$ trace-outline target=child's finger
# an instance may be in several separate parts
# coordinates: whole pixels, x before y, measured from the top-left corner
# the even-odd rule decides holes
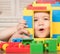
[[[19,24],[26,24],[26,20],[22,19],[20,19]]]
[[[8,42],[14,42],[12,41],[15,37],[15,39],[23,38],[21,39],[30,39],[30,37],[28,36],[18,34],[18,36],[16,36],[16,35],[11,37]]]
[[[20,27],[24,28],[27,28],[29,26],[22,24],[21,24],[17,27],[22,28]]]
[[[5,43],[5,41],[1,41],[0,39],[0,43]]]
[[[28,30],[24,29],[22,30],[24,34],[24,35],[29,36],[30,36],[30,34]]]
[[[23,34],[27,36],[31,36],[30,35],[29,31],[25,30],[27,29],[23,29],[17,32],[21,33],[19,34]]]
[[[22,36],[22,39],[30,39],[30,37],[28,36],[24,36],[26,35]]]
[[[27,25],[21,24],[17,27],[17,30],[19,30],[29,27]]]
[[[18,38],[22,38],[22,35],[21,35],[17,33],[13,35],[9,40],[9,42],[12,42],[13,39],[16,38],[14,39]]]

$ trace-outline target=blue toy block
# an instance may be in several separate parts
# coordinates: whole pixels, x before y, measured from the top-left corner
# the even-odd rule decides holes
[[[15,38],[11,40],[14,42],[22,42],[22,38]]]
[[[33,26],[33,21],[32,16],[23,16],[24,20],[26,20],[26,24],[28,25],[28,28],[32,28]]]
[[[54,7],[60,7],[60,2],[56,2],[56,4],[52,4],[52,7],[56,6]]]
[[[34,38],[33,37],[32,33],[31,35],[30,33],[30,39]]]
[[[52,38],[58,38],[56,37],[60,36],[60,34],[53,34]]]
[[[55,22],[60,22],[60,10],[53,10],[52,13],[52,21]]]

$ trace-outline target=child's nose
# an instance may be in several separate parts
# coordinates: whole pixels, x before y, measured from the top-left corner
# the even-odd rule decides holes
[[[44,25],[44,22],[40,20],[39,23],[38,21],[39,26]]]

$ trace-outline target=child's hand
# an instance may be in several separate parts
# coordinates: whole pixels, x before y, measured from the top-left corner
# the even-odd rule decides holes
[[[26,21],[23,19],[22,18],[17,26],[17,30],[23,29],[29,27],[26,25]]]
[[[30,38],[30,36],[29,32],[25,29],[20,29],[22,30],[18,31],[15,33],[13,35],[9,40],[9,42],[12,42],[12,39],[17,38],[28,39]]]
[[[17,38],[29,39],[30,38],[30,34],[29,33],[26,29],[27,25],[26,26],[26,21],[22,19],[22,21],[21,19],[17,27],[17,31],[13,34],[9,40],[10,43],[12,40],[12,39]]]

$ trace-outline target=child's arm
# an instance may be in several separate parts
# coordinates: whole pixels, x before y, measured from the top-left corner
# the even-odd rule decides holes
[[[0,40],[4,40],[7,39],[14,34],[14,32],[18,31],[17,30],[17,26],[9,28],[8,28],[3,31],[0,32]]]
[[[26,25],[26,21],[22,19],[21,19],[18,25],[14,27],[8,28],[3,31],[0,32],[0,40],[4,40],[9,38],[16,32],[18,31],[16,30],[20,30],[24,28],[25,27],[26,27],[25,23]]]

